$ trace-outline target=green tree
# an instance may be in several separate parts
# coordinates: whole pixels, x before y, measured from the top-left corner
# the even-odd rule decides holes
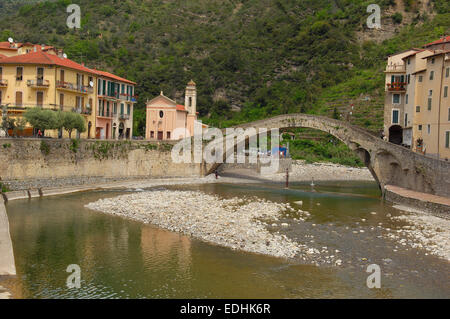
[[[41,130],[43,134],[47,129],[51,130],[57,128],[57,124],[56,113],[51,110],[45,110],[37,107],[29,109],[25,112],[24,117],[26,120],[33,128]]]
[[[6,136],[9,136],[8,130],[14,130],[15,126],[15,119],[9,117],[5,112],[3,109],[3,113],[2,120],[0,126],[1,129],[4,130]]]
[[[59,125],[67,131],[69,135],[69,138],[71,138],[74,129],[81,133],[86,131],[86,128],[85,121],[82,115],[72,112],[61,112],[60,117],[62,121]]]
[[[23,132],[23,131],[25,128],[27,123],[26,119],[22,118],[20,118],[16,120],[14,129],[13,130],[15,136],[17,136],[19,132]]]

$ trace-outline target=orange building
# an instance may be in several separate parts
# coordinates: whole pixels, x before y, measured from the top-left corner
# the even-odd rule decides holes
[[[177,102],[167,97],[161,91],[161,94],[153,99],[147,102],[146,121],[146,140],[176,140],[192,136],[194,133],[194,124],[197,119],[196,105],[197,101],[197,95],[196,84],[191,80],[186,87],[185,96],[185,105],[176,104]]]

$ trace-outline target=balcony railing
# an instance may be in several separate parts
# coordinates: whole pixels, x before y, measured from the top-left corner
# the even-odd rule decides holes
[[[405,64],[391,64],[386,66],[386,72],[406,72],[406,69]]]
[[[39,107],[39,108],[48,109],[56,111],[59,110],[59,106],[58,105],[50,104],[33,104],[17,103],[13,103],[15,104],[11,104],[7,105],[7,109],[13,111],[26,111],[27,109]]]
[[[123,93],[121,93],[120,96],[120,100],[127,101],[136,102],[137,100],[137,96],[135,95],[131,95]]]
[[[0,87],[7,87],[8,85],[8,80],[4,79],[0,79]]]
[[[62,89],[73,91],[86,94],[91,94],[93,93],[93,89],[92,87],[75,84],[70,82],[58,81],[57,80],[56,86],[57,88]]]
[[[31,80],[27,80],[27,84],[29,87],[38,88],[47,88],[50,86],[50,82],[48,80],[42,79],[35,79]]]
[[[119,119],[124,120],[129,120],[130,116],[129,114],[119,114]]]
[[[392,83],[388,83],[387,86],[388,91],[405,91],[407,83],[405,82],[394,82]]]
[[[100,109],[97,113],[97,116],[101,117],[112,118],[114,116],[113,112],[101,112],[101,111]]]
[[[87,108],[75,107],[77,108],[72,108],[72,112],[84,115],[90,115],[92,114],[92,110],[91,108]]]

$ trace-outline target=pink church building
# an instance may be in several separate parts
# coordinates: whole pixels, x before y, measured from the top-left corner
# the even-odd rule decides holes
[[[163,92],[158,96],[147,102],[146,107],[146,140],[177,140],[194,135],[194,124],[197,119],[196,105],[197,99],[196,83],[191,80],[186,87],[185,96],[185,105],[178,104],[173,100],[165,96]]]

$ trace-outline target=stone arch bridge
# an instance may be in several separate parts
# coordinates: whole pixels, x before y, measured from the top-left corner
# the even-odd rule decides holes
[[[325,117],[305,114],[287,114],[263,120],[242,124],[236,127],[245,128],[276,128],[280,129],[300,127],[311,128],[326,132],[336,137],[354,151],[368,168],[384,193],[384,186],[392,185],[418,191],[446,197],[450,197],[450,162],[429,158],[398,145],[387,142],[362,128],[337,120]],[[217,163],[205,168],[207,174],[213,173],[221,164]]]

